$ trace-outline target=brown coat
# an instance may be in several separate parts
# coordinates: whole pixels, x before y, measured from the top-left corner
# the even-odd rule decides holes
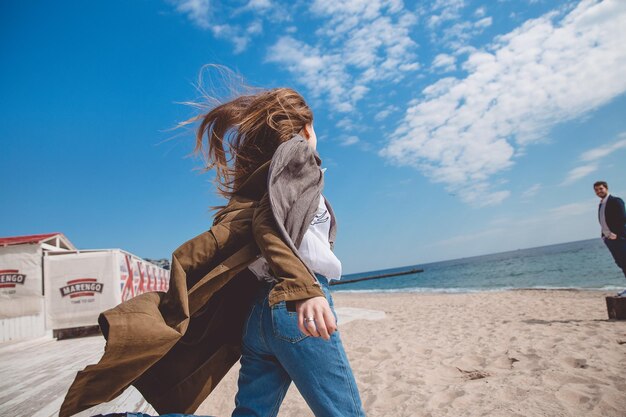
[[[79,371],[62,404],[59,416],[66,417],[115,398],[131,385],[135,386],[158,413],[193,413],[212,391],[241,355],[241,333],[246,314],[260,282],[246,266],[263,255],[280,281],[271,290],[269,300],[271,306],[282,300],[300,300],[324,294],[314,274],[294,249],[294,239],[299,242],[304,227],[293,226],[287,236],[277,222],[295,225],[298,220],[285,221],[293,211],[286,205],[296,206],[295,201],[285,197],[308,201],[299,221],[306,226],[312,221],[323,184],[323,175],[312,175],[321,163],[319,156],[299,135],[279,146],[274,158],[254,171],[225,207],[217,212],[211,228],[181,245],[172,255],[169,291],[144,293],[100,314],[98,322],[107,341],[101,361]],[[333,249],[336,229],[333,210],[327,202],[331,218],[330,242]],[[283,192],[288,182],[293,188]]]

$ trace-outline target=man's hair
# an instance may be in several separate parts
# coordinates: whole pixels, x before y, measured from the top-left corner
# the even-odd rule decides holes
[[[596,181],[593,185],[594,189],[599,186],[603,186],[608,189],[608,185],[607,182],[603,181]]]

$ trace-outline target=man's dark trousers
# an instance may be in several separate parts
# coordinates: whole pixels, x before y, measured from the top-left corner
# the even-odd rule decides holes
[[[617,238],[613,240],[607,238],[603,236],[603,241],[611,253],[616,263],[620,268],[626,277],[626,208],[624,202],[621,198],[615,196],[609,195],[606,202],[605,213],[606,224],[611,233],[615,234]],[[600,208],[599,206],[598,217],[600,221]]]
[[[626,278],[626,239],[618,237],[617,239],[613,240],[607,238],[603,238],[604,243],[608,248],[612,255],[614,259],[616,264],[620,267]]]

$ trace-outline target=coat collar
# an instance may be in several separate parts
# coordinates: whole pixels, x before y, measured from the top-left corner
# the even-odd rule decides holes
[[[268,160],[249,175],[249,176],[244,182],[236,193],[237,195],[242,197],[256,200],[260,200],[267,189],[267,179],[271,160]]]

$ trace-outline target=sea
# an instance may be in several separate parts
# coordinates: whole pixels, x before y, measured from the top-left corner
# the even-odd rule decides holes
[[[614,261],[601,239],[592,239],[465,258],[424,264],[410,265],[396,268],[343,275],[341,281],[347,284],[332,285],[333,292],[418,292],[459,293],[508,290],[513,289],[579,289],[605,291],[616,291],[626,289],[626,279]],[[416,268],[423,269],[423,272],[347,283],[350,281],[377,275],[411,270]]]

